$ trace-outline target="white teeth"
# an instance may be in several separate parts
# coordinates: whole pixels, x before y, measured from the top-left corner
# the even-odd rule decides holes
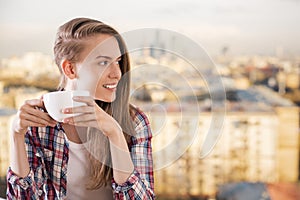
[[[116,88],[118,86],[115,84],[113,85],[103,85],[105,88],[112,89]]]

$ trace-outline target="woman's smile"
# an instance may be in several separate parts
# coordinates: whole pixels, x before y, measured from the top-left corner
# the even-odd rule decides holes
[[[103,87],[107,89],[112,89],[110,90],[116,89],[117,85],[117,83],[112,83],[110,84],[104,84]]]

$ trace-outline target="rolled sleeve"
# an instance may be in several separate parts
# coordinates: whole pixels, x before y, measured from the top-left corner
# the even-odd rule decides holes
[[[34,176],[32,171],[30,171],[28,175],[25,177],[20,177],[14,173],[10,167],[9,167],[7,175],[7,183],[14,187],[18,185],[24,190],[27,190],[28,188],[28,187],[32,186],[33,182],[32,179],[33,181]]]
[[[145,200],[149,200],[154,199],[155,196],[152,189],[149,188],[149,185],[146,180],[142,179],[139,172],[136,170],[134,170],[127,180],[127,181],[121,184],[117,184],[114,180],[113,178],[112,183],[112,187],[114,191],[114,199],[117,200],[134,200],[138,199]]]
[[[38,199],[38,197],[39,196],[35,195],[35,189],[34,174],[32,170],[30,170],[29,174],[25,177],[20,177],[16,174],[13,171],[10,167],[9,167],[7,175],[7,199],[26,199],[26,197],[31,197],[33,200],[35,196],[36,198],[34,199]]]
[[[150,127],[149,122],[145,114],[138,109],[135,118],[136,125],[135,129],[136,133],[131,139],[131,143],[130,148],[131,156],[134,166],[134,170],[125,182],[121,184],[117,184],[113,178],[112,183],[112,187],[114,191],[114,196],[115,200],[136,200],[134,199],[148,200],[155,199],[154,188],[153,170],[152,149],[151,143],[152,135]]]
[[[132,174],[129,177],[126,182],[125,182],[121,184],[117,184],[113,178],[112,182],[112,186],[113,190],[117,193],[124,192],[126,192],[132,188],[135,183],[139,180],[140,175],[138,171],[134,170]]]

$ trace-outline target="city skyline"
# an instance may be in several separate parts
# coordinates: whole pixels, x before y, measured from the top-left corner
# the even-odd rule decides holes
[[[283,95],[286,91],[299,91],[299,67],[300,60],[296,62],[288,61],[273,57],[239,57],[228,62],[224,62],[222,55],[216,62],[222,70],[220,74],[224,79],[224,85],[227,89],[225,104],[213,104],[211,100],[213,95],[206,95],[204,88],[206,85],[194,71],[178,57],[174,58],[166,53],[158,56],[157,52],[153,52],[154,57],[146,53],[142,56],[132,57],[134,66],[132,76],[133,88],[142,92],[142,97],[150,94],[150,99],[144,98],[134,98],[135,92],[131,93],[133,105],[137,105],[147,114],[151,125],[155,182],[155,190],[160,199],[165,196],[184,199],[191,196],[198,197],[202,195],[213,197],[220,191],[219,186],[225,186],[233,182],[245,181],[250,184],[257,182],[266,186],[276,183],[291,182],[295,187],[295,194],[298,190],[299,174],[299,108]],[[25,99],[39,98],[47,92],[45,83],[54,89],[58,83],[52,82],[59,77],[58,70],[55,78],[53,62],[50,56],[40,53],[32,52],[20,57],[14,57],[1,60],[0,83],[0,148],[0,175],[5,176],[10,162],[9,151],[10,142],[9,137],[13,116],[23,103]],[[210,134],[215,138],[216,133],[222,133],[209,153],[203,156],[202,151],[206,149],[203,142]],[[221,106],[226,106],[226,118],[219,120],[223,125],[222,130],[216,126],[213,116],[217,111],[219,116]],[[152,69],[156,66],[162,69],[157,73],[147,73],[140,67],[146,64]],[[0,184],[0,196],[4,198],[4,178],[2,178],[2,190]],[[267,86],[283,86],[283,94],[280,89],[275,91]],[[189,91],[186,87],[181,77],[186,77],[185,81],[192,87]],[[260,82],[269,78],[273,77],[273,85],[268,82]],[[282,189],[279,193],[292,194]],[[43,65],[43,70],[34,70]],[[147,83],[150,87],[140,88]],[[270,195],[266,190],[263,195]],[[197,95],[193,99],[190,94]],[[285,127],[289,127],[288,135]],[[161,67],[165,65],[173,68]],[[199,91],[201,96],[194,92]]]
[[[47,54],[52,55],[52,49],[56,31],[59,25],[74,17],[82,16],[96,18],[113,26],[121,33],[138,29],[147,28],[161,28],[170,30],[181,33],[198,43],[211,55],[215,55],[220,53],[225,46],[228,50],[229,54],[274,54],[282,52],[288,54],[296,55],[300,54],[300,43],[298,39],[300,34],[300,27],[297,25],[300,18],[299,7],[300,9],[300,1],[296,0],[271,0],[244,2],[234,0],[223,2],[219,0],[207,1],[159,1],[155,0],[142,2],[134,0],[129,2],[118,2],[114,1],[100,2],[92,0],[82,3],[75,3],[69,0],[44,2],[35,0],[21,1],[6,1],[0,0],[1,9],[0,20],[0,58],[10,57],[16,55],[21,55],[29,51],[38,51]]]

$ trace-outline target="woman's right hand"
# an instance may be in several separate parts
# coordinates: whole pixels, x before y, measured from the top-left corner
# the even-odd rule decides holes
[[[28,127],[41,127],[50,126],[54,127],[55,126],[57,122],[53,119],[50,117],[48,113],[43,111],[45,108],[42,99],[33,99],[31,100],[26,100],[24,104],[22,105],[18,111],[16,118],[14,122],[13,129],[14,133],[25,135],[26,132]]]

